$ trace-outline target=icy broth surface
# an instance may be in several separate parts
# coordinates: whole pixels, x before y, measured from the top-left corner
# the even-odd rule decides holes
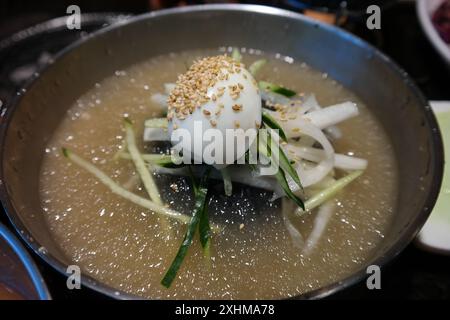
[[[335,151],[368,159],[369,165],[364,174],[349,186],[334,200],[335,212],[317,246],[309,256],[304,256],[287,231],[282,218],[280,201],[270,202],[271,193],[256,189],[235,185],[231,197],[224,196],[221,182],[212,183],[213,196],[208,204],[211,221],[227,226],[222,233],[212,238],[212,268],[207,270],[197,238],[170,290],[163,287],[160,282],[176,253],[184,235],[185,227],[175,223],[170,237],[162,231],[157,217],[150,212],[113,194],[91,175],[68,161],[61,153],[61,147],[66,147],[93,163],[130,190],[145,196],[132,164],[126,160],[113,160],[124,139],[123,116],[133,119],[141,141],[144,119],[162,115],[149,97],[154,93],[164,92],[164,83],[173,82],[196,58],[220,53],[216,50],[183,52],[156,57],[123,70],[119,70],[86,93],[70,108],[46,148],[41,176],[40,193],[49,228],[66,255],[88,275],[121,291],[148,298],[202,298],[245,299],[282,298],[304,293],[342,279],[361,267],[371,256],[388,229],[395,207],[397,192],[397,169],[392,147],[381,125],[358,97],[322,73],[302,63],[278,56],[261,54],[243,55],[246,66],[263,55],[269,61],[256,78],[284,85],[299,92],[314,93],[322,107],[350,100],[358,104],[360,115],[339,125],[344,137],[334,143]],[[193,203],[189,180],[181,177],[156,176],[163,198],[172,207],[190,215]],[[290,217],[306,239],[311,230],[315,218],[313,213],[302,218]],[[142,149],[149,147],[141,144]]]

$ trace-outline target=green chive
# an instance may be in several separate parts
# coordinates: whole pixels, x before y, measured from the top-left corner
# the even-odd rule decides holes
[[[258,146],[261,153],[267,157],[270,157],[272,162],[279,165],[279,167],[275,176],[278,182],[283,189],[287,197],[293,200],[298,206],[304,210],[305,206],[303,201],[297,196],[292,192],[286,179],[285,171],[287,172],[298,185],[302,188],[298,175],[296,171],[292,166],[290,162],[280,146],[278,146],[279,150],[279,156],[278,160],[270,149],[270,145],[271,139],[269,135],[267,140],[259,137]]]
[[[276,121],[269,113],[265,112],[263,112],[262,115],[262,119],[265,125],[273,129],[278,130],[279,135],[282,139],[282,140],[287,142],[287,138],[285,133],[281,127]]]
[[[279,150],[279,154],[280,158],[279,157],[280,166],[286,173],[290,175],[296,184],[302,189],[303,189],[300,179],[297,172],[293,167],[290,160],[288,158],[282,149],[281,146],[278,146]]]
[[[276,164],[289,175],[290,175],[296,184],[302,189],[303,189],[300,179],[297,172],[292,165],[291,162],[286,155],[280,145],[277,145],[278,149],[278,159],[275,155],[271,150],[271,135],[268,135],[267,141],[261,141],[263,149],[265,147],[267,151],[261,149],[264,155],[271,158],[274,163]],[[266,146],[263,145],[266,144]]]
[[[286,177],[284,173],[280,168],[275,176],[278,182],[284,191],[287,197],[294,201],[302,210],[305,210],[305,206],[303,201],[297,196],[292,192],[286,179]]]
[[[268,82],[264,81],[260,81],[259,84],[259,86],[261,89],[270,91],[284,96],[290,98],[296,95],[297,93],[294,91],[278,85]]]
[[[199,230],[200,242],[202,246],[204,253],[205,257],[209,257],[209,253],[211,238],[211,231],[207,207],[205,204],[202,214],[200,218],[199,226]]]
[[[187,254],[188,250],[192,243],[197,229],[204,214],[207,193],[207,189],[206,185],[210,170],[208,170],[198,186],[196,180],[193,180],[194,193],[196,198],[194,212],[188,226],[185,236],[175,257],[172,263],[161,282],[161,284],[167,288],[169,288],[173,282],[181,266],[181,265]],[[208,223],[204,222],[202,223],[203,227],[202,226],[203,233],[200,234],[202,241],[207,245],[209,251],[210,233],[209,220]],[[207,219],[207,217],[203,219]]]

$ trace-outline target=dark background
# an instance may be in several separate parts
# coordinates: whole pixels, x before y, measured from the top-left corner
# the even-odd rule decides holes
[[[110,23],[118,13],[137,14],[172,6],[206,2],[204,1],[118,0],[76,1],[72,0],[46,1],[2,0],[0,4],[0,104],[7,105],[10,98],[20,88],[21,80],[13,81],[10,76],[12,71],[24,65],[33,65],[41,58],[44,51],[53,54],[75,40]],[[414,3],[410,2],[396,4],[395,0],[381,1],[384,5],[382,13],[382,30],[369,31],[365,26],[365,15],[359,10],[366,1],[361,0],[354,6],[349,8],[352,12],[340,23],[342,27],[370,42],[391,57],[409,73],[430,100],[450,100],[450,70],[433,49],[425,37],[420,27],[416,16]],[[411,244],[402,254],[382,271],[382,290],[369,291],[363,282],[332,297],[344,299],[351,298],[367,299],[403,298],[422,299],[450,299],[450,257],[423,252]],[[69,31],[65,28],[47,25],[41,28],[30,29],[20,40],[12,40],[11,36],[17,32],[48,20],[65,15],[67,6],[73,4],[79,5],[83,13],[114,13],[110,15],[96,15],[82,32]],[[67,290],[65,284],[66,279],[34,256],[47,282],[54,299],[106,298],[86,288],[72,291]],[[253,1],[295,10],[299,8],[299,1],[275,0],[273,1]],[[0,221],[9,225],[5,214],[0,210]],[[315,0],[304,0],[309,3]],[[373,4],[378,1],[368,1]]]

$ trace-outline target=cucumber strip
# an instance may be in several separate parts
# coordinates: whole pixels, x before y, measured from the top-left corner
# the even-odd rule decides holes
[[[287,197],[294,201],[297,205],[297,206],[303,210],[305,210],[305,205],[303,201],[296,195],[293,193],[289,186],[289,184],[286,179],[285,173],[280,168],[275,176],[280,186],[281,186],[285,193]]]
[[[201,213],[199,224],[199,237],[205,258],[209,260],[210,256],[211,234],[211,229],[210,225],[208,212],[207,208],[207,204],[205,203],[204,207]],[[207,190],[200,190],[200,192],[207,192]]]
[[[296,213],[299,216],[303,215],[305,212],[310,211],[314,209],[332,198],[339,192],[361,175],[363,173],[362,169],[351,173],[339,179],[330,186],[314,195],[305,202],[305,211],[297,210]]]
[[[279,135],[282,139],[282,140],[287,142],[287,138],[285,133],[282,128],[271,115],[267,112],[263,112],[262,115],[262,119],[265,125],[273,129],[278,130]]]
[[[206,202],[200,217],[199,226],[199,237],[205,259],[206,259],[207,266],[209,269],[211,265],[210,256],[211,234],[211,229],[209,219],[207,207]],[[193,189],[195,194],[196,198],[203,196],[203,193],[207,193],[206,184],[211,172],[211,167],[206,168],[208,169],[204,172],[202,176],[201,185],[198,184],[195,176],[192,170],[192,166],[188,166],[189,175],[192,182]]]
[[[294,91],[278,85],[269,82],[263,81],[261,81],[258,83],[261,90],[265,90],[273,92],[284,96],[290,98],[296,95],[297,93]]]
[[[178,251],[171,265],[167,271],[161,282],[161,284],[167,288],[169,288],[175,279],[183,261],[187,254],[188,250],[192,243],[197,229],[199,226],[201,218],[204,213],[206,201],[207,191],[208,191],[206,186],[208,173],[207,173],[202,181],[199,186],[194,186],[196,200],[193,215],[189,223],[186,233]]]
[[[266,65],[267,61],[268,60],[263,59],[259,59],[252,63],[249,68],[249,72],[254,76]]]
[[[149,200],[141,197],[125,189],[119,185],[103,172],[92,164],[73,153],[69,150],[64,148],[62,150],[63,155],[71,161],[94,176],[114,193],[131,202],[142,207],[152,211],[157,214],[179,221],[185,224],[189,223],[190,217]]]
[[[140,152],[137,147],[134,133],[132,124],[129,119],[125,119],[124,124],[125,124],[126,136],[127,147],[132,160],[148,194],[151,200],[160,205],[163,205],[159,192],[158,188],[155,183],[148,168],[143,159]]]
[[[233,48],[232,55],[231,53],[231,58],[237,62],[241,62],[242,58],[242,56],[238,48]]]
[[[292,177],[293,181],[302,189],[303,188],[299,177],[297,172],[292,165],[290,160],[288,158],[279,144],[277,144],[274,140],[274,143],[278,149],[278,154],[270,151],[272,140],[269,135],[267,141],[263,138],[261,142],[264,144],[266,144],[269,151],[269,155],[273,162],[277,165],[283,170],[285,171],[285,173]]]
[[[209,270],[211,267],[211,230],[208,213],[207,206],[206,204],[200,218],[199,227],[199,236],[201,245],[203,250],[203,254],[208,268]]]
[[[269,135],[267,140],[261,136],[259,136],[258,141],[258,150],[265,156],[271,159],[272,164],[279,166],[275,177],[287,196],[297,204],[301,209],[305,210],[305,206],[303,200],[293,193],[289,186],[289,184],[286,179],[285,171],[289,174],[296,183],[297,183],[301,189],[302,187],[297,173],[284,153],[280,146],[278,146],[279,151],[279,155],[278,159],[272,151],[271,153],[270,144],[271,140]]]
[[[173,158],[174,156],[166,154],[141,154],[142,159],[145,161],[150,163],[161,167],[172,168],[184,166],[183,164],[178,165],[173,162]],[[119,158],[126,160],[130,160],[132,159],[130,154],[126,152],[122,152],[124,153],[118,154]]]
[[[127,118],[125,118],[124,121],[126,133],[126,138],[127,148],[137,171],[146,190],[151,200],[152,200],[159,205],[164,205],[162,200],[157,186],[152,176],[151,169],[151,165],[146,165],[136,144],[135,135],[131,121]],[[160,220],[161,228],[164,230],[169,238],[171,234],[171,225],[169,220],[165,217],[161,217]]]

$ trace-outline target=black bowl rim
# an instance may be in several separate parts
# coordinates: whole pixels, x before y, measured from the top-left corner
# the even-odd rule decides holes
[[[434,164],[435,170],[431,186],[423,208],[414,221],[404,229],[402,236],[384,254],[370,263],[382,267],[395,258],[415,237],[425,223],[433,208],[439,193],[443,176],[444,159],[442,138],[436,118],[427,100],[407,73],[386,55],[360,38],[342,29],[317,21],[298,13],[278,8],[260,5],[246,4],[208,4],[174,8],[151,12],[133,17],[126,20],[101,29],[84,38],[77,41],[62,50],[54,56],[55,61],[72,51],[85,42],[90,41],[98,36],[119,28],[124,25],[135,23],[156,17],[170,15],[187,14],[193,12],[224,11],[235,11],[279,16],[290,19],[299,20],[304,23],[328,30],[377,56],[396,73],[400,76],[418,100],[422,102],[425,119],[429,125],[432,143],[430,152],[434,155]],[[63,275],[67,275],[66,270],[67,266],[52,256],[39,250],[40,246],[28,232],[16,212],[9,198],[8,192],[4,183],[3,158],[6,133],[14,111],[22,98],[21,94],[13,97],[13,101],[1,111],[0,120],[0,199],[8,217],[16,231],[30,248],[43,260]],[[362,268],[344,279],[291,298],[292,299],[318,299],[326,297],[351,286],[363,280],[367,276],[366,269]],[[124,292],[101,283],[93,278],[85,275],[81,280],[82,284],[91,289],[114,298],[125,299],[144,299],[138,296]],[[36,81],[38,76],[29,80],[23,88],[29,88]],[[43,67],[37,74],[42,75],[49,65]]]

